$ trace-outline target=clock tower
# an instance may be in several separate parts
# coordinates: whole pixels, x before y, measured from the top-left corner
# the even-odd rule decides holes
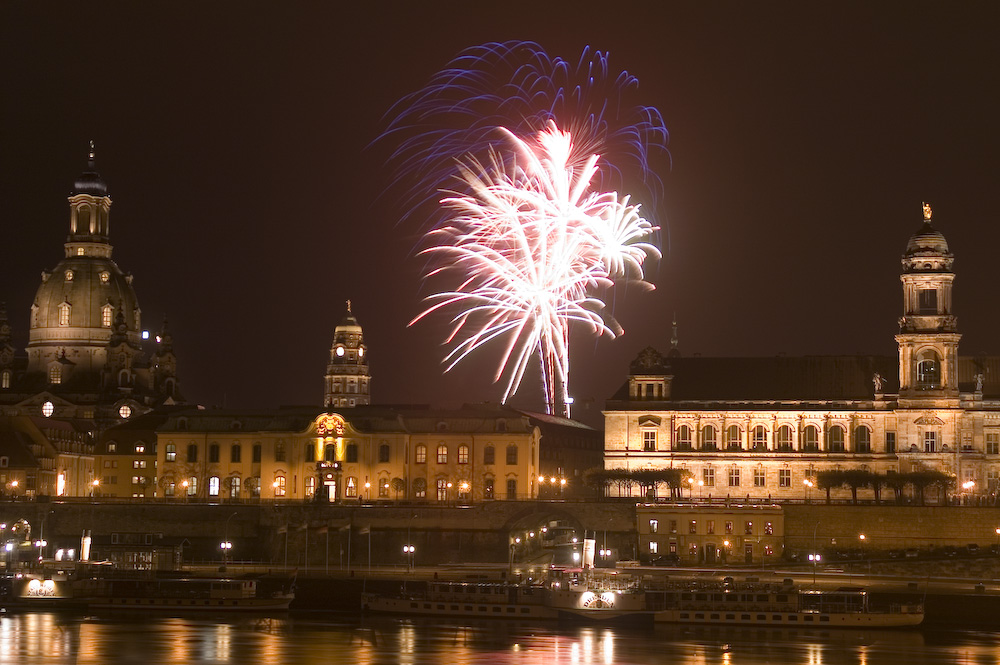
[[[324,407],[352,407],[370,404],[370,376],[368,364],[368,351],[363,339],[363,332],[351,309],[351,301],[348,299],[346,315],[336,327],[325,378]]]

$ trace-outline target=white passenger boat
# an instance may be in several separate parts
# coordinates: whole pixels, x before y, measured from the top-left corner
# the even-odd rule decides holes
[[[675,623],[800,627],[882,628],[916,626],[924,620],[924,610],[921,604],[894,604],[873,608],[867,590],[856,587],[845,587],[834,590],[801,590],[789,585],[747,584],[726,583],[680,586],[647,592],[647,601],[656,622]]]

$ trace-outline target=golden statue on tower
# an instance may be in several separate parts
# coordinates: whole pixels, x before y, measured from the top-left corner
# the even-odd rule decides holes
[[[930,222],[932,218],[932,210],[930,205],[927,201],[922,203],[923,215],[924,221]]]

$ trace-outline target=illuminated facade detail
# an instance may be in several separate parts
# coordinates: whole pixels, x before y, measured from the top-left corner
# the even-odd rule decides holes
[[[197,488],[194,496],[211,497],[212,477],[222,478],[221,495],[240,499],[267,498],[329,502],[368,500],[481,501],[494,499],[524,500],[538,497],[540,431],[527,417],[511,409],[492,407],[470,407],[452,411],[423,409],[403,410],[368,406],[352,411],[318,413],[314,410],[287,410],[216,415],[209,411],[188,410],[166,417],[156,429],[157,496],[165,496],[168,487],[186,482]],[[223,451],[245,444],[248,439],[254,442],[254,455],[222,455],[212,458],[211,445]],[[499,447],[506,452],[506,465],[472,463],[485,458],[485,451]],[[496,477],[502,477],[508,491],[501,496],[492,496]],[[448,426],[444,432],[438,428],[443,421]],[[188,456],[177,455],[178,445]],[[153,413],[138,418],[154,418]]]
[[[51,270],[44,271],[31,306],[27,344],[22,355],[15,352],[13,358],[5,359],[5,339],[0,329],[0,371],[6,366],[15,367],[7,393],[0,395],[0,413],[11,415],[26,413],[38,396],[38,385],[48,383],[53,394],[61,398],[60,413],[67,417],[90,420],[100,428],[113,425],[117,419],[117,404],[126,395],[142,413],[164,404],[178,403],[176,365],[170,335],[164,330],[158,343],[143,343],[140,312],[130,273],[125,275],[112,258],[109,217],[112,202],[107,186],[96,170],[92,145],[86,170],[76,179],[69,199],[69,233],[64,244],[63,259]],[[122,381],[122,370],[128,368],[127,381]],[[61,381],[51,381],[57,372],[61,373]],[[62,369],[54,370],[54,363],[60,363]]]
[[[361,406],[370,404],[370,385],[371,379],[368,366],[368,355],[364,343],[363,332],[351,309],[351,303],[348,299],[346,315],[336,327],[325,378],[324,405],[333,408]]]
[[[953,256],[943,235],[932,226],[930,207],[925,206],[921,227],[909,238],[902,260],[903,312],[896,337],[898,356],[829,356],[754,358],[683,357],[675,350],[665,356],[648,347],[631,364],[628,380],[605,406],[605,468],[635,470],[670,467],[686,469],[702,483],[690,487],[691,498],[826,499],[814,480],[818,471],[841,469],[869,470],[883,474],[928,470],[943,471],[959,480],[953,491],[970,501],[996,503],[1000,470],[1000,356],[958,356],[960,336],[952,306]],[[832,498],[851,498],[850,488],[833,488]],[[859,488],[858,498],[874,500],[873,488]],[[926,501],[943,501],[943,493],[930,489]],[[883,486],[880,500],[891,501],[892,491]]]

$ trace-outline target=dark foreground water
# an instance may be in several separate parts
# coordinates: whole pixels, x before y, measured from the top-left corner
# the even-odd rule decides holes
[[[550,664],[681,663],[695,665],[749,665],[783,663],[807,665],[837,665],[1000,664],[1000,633],[964,632],[743,629],[659,627],[637,628],[514,623],[384,619],[364,620],[348,617],[294,614],[270,619],[239,616],[192,616],[170,617],[159,614],[113,614],[85,616],[38,612],[0,618],[0,662],[22,665],[61,663],[258,663],[272,665],[355,663],[362,665],[379,663],[464,665],[482,663]]]

